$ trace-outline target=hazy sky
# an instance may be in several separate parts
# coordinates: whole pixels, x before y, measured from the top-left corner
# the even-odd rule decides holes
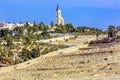
[[[62,11],[62,16],[64,17],[65,21],[65,23],[73,23],[76,27],[79,26],[84,26],[97,27],[101,29],[106,29],[109,25],[113,25],[118,26],[120,25],[120,0],[1,0],[0,3],[0,21],[5,20],[3,21],[8,22],[31,21],[41,22],[42,20],[45,24],[49,25],[52,20],[55,24],[56,22],[56,7],[58,2],[60,6],[60,8]]]

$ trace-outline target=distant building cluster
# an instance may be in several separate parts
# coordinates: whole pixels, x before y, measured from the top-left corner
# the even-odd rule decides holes
[[[16,27],[24,27],[26,24],[26,21],[25,23],[19,22],[21,23],[12,23],[10,22],[6,23],[3,21],[1,22],[0,23],[0,29],[2,29],[7,28],[11,30],[15,28]],[[27,22],[27,23],[29,26],[33,26],[34,24],[31,22]]]
[[[50,31],[54,31],[56,27],[57,24],[57,26],[64,25],[64,18],[62,16],[61,10],[59,9],[59,5],[57,5],[56,14],[56,25],[50,26],[49,27]],[[10,22],[6,23],[3,21],[1,22],[0,23],[0,29],[2,29],[7,28],[11,30],[15,28],[16,27],[24,27],[26,25],[26,21],[24,24],[24,22],[16,23],[12,23]],[[32,26],[35,24],[32,22],[27,22],[27,25]]]

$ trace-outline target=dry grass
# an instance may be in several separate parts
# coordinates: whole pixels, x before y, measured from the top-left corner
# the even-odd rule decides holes
[[[69,50],[70,49],[65,49],[62,51],[61,49],[62,54],[57,53],[57,51],[55,52],[50,53],[34,60],[32,60],[28,62],[17,65],[16,66],[15,70],[2,74],[4,73],[0,73],[0,80],[119,80],[120,78],[120,61],[119,56],[118,56],[120,51],[115,51],[117,52],[110,53],[111,49],[112,48],[107,49],[104,52],[100,50],[94,52],[90,52],[86,53],[88,50],[89,52],[89,48],[80,48],[81,50],[76,52],[77,49],[73,50],[72,49],[74,48],[69,48],[71,49],[69,53],[67,52],[66,54],[64,50],[68,50]],[[92,49],[94,49],[93,46]]]

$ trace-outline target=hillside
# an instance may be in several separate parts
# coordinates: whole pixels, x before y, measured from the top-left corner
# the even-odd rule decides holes
[[[0,75],[0,80],[119,80],[120,78],[120,48],[119,50],[120,44],[118,43],[112,43],[110,44],[106,44],[106,46],[89,46],[86,48],[74,47],[74,48],[72,47],[58,51],[53,52],[46,55],[44,55],[38,58],[24,63],[9,67],[5,68],[1,68]],[[65,50],[69,50],[70,49],[69,53],[64,52]]]

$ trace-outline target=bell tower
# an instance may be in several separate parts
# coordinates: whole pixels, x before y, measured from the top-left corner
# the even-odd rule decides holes
[[[59,4],[57,4],[56,13],[56,20],[58,26],[59,24]]]
[[[56,13],[56,20],[58,27],[60,25],[64,25],[64,20],[61,14],[61,10],[59,8],[59,4],[57,4]]]

